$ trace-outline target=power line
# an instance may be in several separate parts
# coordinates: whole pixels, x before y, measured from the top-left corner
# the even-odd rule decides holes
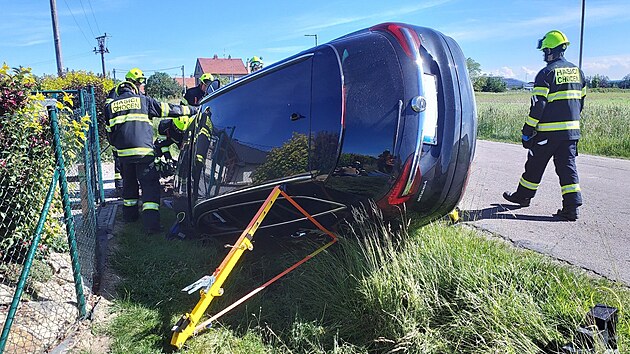
[[[76,59],[84,57],[91,56],[92,52],[90,51],[88,52],[79,53],[72,55],[68,56],[64,56],[64,60],[67,61]],[[50,60],[45,60],[26,64],[25,66],[30,67],[31,67],[38,64],[43,64],[53,62],[57,60],[53,59],[48,59]]]
[[[98,31],[98,33],[101,33],[100,27],[99,27],[97,19],[94,13],[94,11],[91,4],[91,0],[88,0],[88,4],[89,4],[92,15]]]
[[[90,42],[85,34],[82,29],[75,17],[66,0],[64,0],[64,2],[76,24],[88,44],[91,46]]]
[[[82,0],[79,0],[81,7],[89,27],[91,33],[93,37],[95,37],[88,17],[82,2]]]
[[[181,70],[182,66],[181,65],[179,66],[167,68],[157,69],[148,69],[144,70],[143,68],[143,72],[160,72],[178,69],[179,70]],[[128,71],[128,69],[122,69],[117,68],[114,70],[120,71],[118,72]]]

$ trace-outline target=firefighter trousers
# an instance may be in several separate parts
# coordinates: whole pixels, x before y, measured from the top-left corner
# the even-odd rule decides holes
[[[160,226],[160,216],[159,212],[160,198],[160,190],[159,173],[153,161],[153,155],[138,161],[132,162],[123,160],[121,165],[124,177],[123,182],[123,217],[125,221],[136,221],[139,217],[139,189],[142,188],[142,217],[144,229],[149,232],[159,230]]]
[[[575,208],[582,205],[582,198],[578,175],[575,160],[578,154],[577,147],[578,140],[563,140],[537,139],[532,147],[528,152],[528,156],[525,166],[525,171],[522,175],[516,194],[520,198],[533,198],[535,195],[549,160],[553,157],[556,173],[559,178],[562,193],[563,207],[570,208]]]
[[[118,189],[122,189],[122,164],[115,148],[112,152],[114,159],[114,172],[115,172],[114,176],[115,188]]]

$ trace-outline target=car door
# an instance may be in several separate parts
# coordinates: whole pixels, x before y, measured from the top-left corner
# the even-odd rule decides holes
[[[308,161],[308,148],[310,131],[311,83],[312,54],[306,54],[288,61],[276,67],[247,76],[215,93],[204,107],[210,109],[212,128],[210,143],[206,149],[197,142],[198,151],[196,163],[200,168],[192,168],[194,184],[192,189],[199,199],[205,199],[254,185],[258,185],[274,181],[279,181],[301,175],[310,175]]]

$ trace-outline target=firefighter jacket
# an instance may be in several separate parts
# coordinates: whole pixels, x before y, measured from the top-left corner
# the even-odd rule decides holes
[[[550,63],[538,73],[535,79],[531,104],[529,115],[523,127],[523,134],[529,136],[537,134],[539,139],[576,140],[580,139],[580,114],[583,107],[586,90],[586,82],[582,70],[562,57]]]
[[[140,94],[125,86],[118,88],[117,96],[105,106],[105,115],[109,139],[117,151],[118,156],[123,160],[136,161],[148,156],[154,156],[153,129],[151,118],[156,117],[178,117],[184,115],[189,115],[197,111],[196,107],[181,106],[157,101],[151,97]]]
[[[194,106],[198,106],[205,95],[205,93],[201,88],[201,84],[190,89],[186,90],[184,97],[188,105]]]

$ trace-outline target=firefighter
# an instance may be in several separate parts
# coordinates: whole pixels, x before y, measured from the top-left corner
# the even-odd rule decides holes
[[[156,157],[160,157],[164,156],[167,161],[172,159],[169,147],[174,144],[178,145],[178,148],[182,140],[185,132],[193,119],[188,116],[180,116],[182,117],[167,119],[163,119],[158,126],[158,136],[155,142],[156,152]]]
[[[262,69],[263,67],[263,62],[260,57],[256,56],[253,56],[249,61],[249,63],[250,73],[255,72]]]
[[[157,167],[161,173],[161,177],[165,178],[173,174],[176,169],[170,150],[170,146],[174,144],[181,148],[181,142],[183,141],[186,130],[194,118],[187,116],[180,116],[182,117],[163,119],[158,126],[158,136],[154,143],[155,147],[155,153],[156,159],[159,163]]]
[[[575,221],[579,216],[578,208],[582,205],[582,197],[575,160],[578,153],[577,147],[580,136],[580,114],[583,108],[586,91],[586,83],[583,72],[576,66],[564,58],[564,53],[570,42],[564,34],[557,30],[552,30],[539,40],[537,48],[544,52],[544,61],[548,64],[536,75],[529,115],[522,129],[522,146],[529,150],[524,172],[515,193],[506,192],[502,195],[506,200],[524,207],[529,206],[531,200],[535,195],[547,164],[552,157],[560,181],[562,196],[562,207],[554,216],[562,220]]]
[[[184,103],[193,106],[198,106],[203,98],[206,94],[208,88],[214,80],[213,75],[209,73],[203,73],[199,79],[199,85],[187,90],[184,96]]]
[[[159,212],[160,194],[159,173],[156,168],[155,163],[153,139],[153,127],[150,118],[157,117],[177,117],[196,113],[197,108],[170,104],[161,102],[140,93],[140,87],[147,81],[141,69],[135,68],[126,73],[125,80],[115,87],[115,97],[106,105],[105,114],[109,138],[116,149],[121,162],[123,178],[123,217],[125,221],[136,221],[139,217],[138,201],[139,197],[139,183],[142,190],[142,215],[144,229],[149,234],[155,233],[161,229]]]

